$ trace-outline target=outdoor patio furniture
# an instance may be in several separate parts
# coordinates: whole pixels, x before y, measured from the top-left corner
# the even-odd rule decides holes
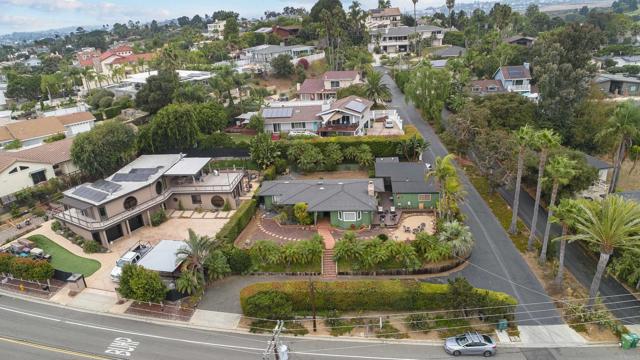
[[[404,231],[405,233],[409,233],[411,232],[411,228],[408,226],[404,226],[403,224]]]
[[[390,212],[393,214],[397,213],[396,212],[396,210],[394,206],[391,206],[390,208]]]
[[[383,211],[383,207],[382,206],[378,206],[378,211],[377,209],[378,213],[382,213]]]

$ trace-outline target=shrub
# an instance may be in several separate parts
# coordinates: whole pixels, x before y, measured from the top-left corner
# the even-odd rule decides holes
[[[63,133],[59,133],[54,135],[53,135],[43,140],[46,143],[50,143],[65,139],[66,137],[67,136]]]
[[[108,107],[104,109],[104,114],[107,119],[111,119],[116,117],[116,116],[120,115],[121,111],[121,108],[117,106],[112,106],[114,107]]]
[[[57,220],[56,220],[52,222],[51,226],[51,230],[55,232],[60,231],[62,227],[61,223]]]
[[[253,265],[251,258],[248,251],[231,246],[227,249],[224,250],[224,254],[226,255],[228,263],[231,269],[232,273],[237,274],[245,274],[250,271]]]
[[[275,165],[270,165],[272,166],[267,167],[264,172],[264,180],[270,181],[271,180],[275,180],[276,176],[276,169]]]
[[[5,150],[11,150],[18,149],[22,147],[22,143],[20,140],[16,139],[10,142],[6,145],[4,147]]]
[[[376,330],[375,332],[377,338],[388,338],[399,339],[408,338],[408,334],[400,332],[400,330],[396,328],[389,322],[385,321],[383,324],[382,328]]]
[[[424,313],[417,314],[412,314],[406,317],[405,320],[409,328],[413,330],[420,331],[425,331],[425,332],[430,330],[430,321],[431,319],[429,315]]]
[[[158,226],[167,220],[167,217],[165,212],[163,209],[159,209],[151,214],[151,225],[155,227]]]
[[[339,145],[343,152],[348,148],[353,146],[358,147],[362,145],[366,145],[370,148],[371,154],[375,157],[393,157],[398,156],[397,151],[398,145],[402,144],[405,140],[411,139],[415,136],[422,139],[422,137],[414,126],[405,124],[404,128],[405,134],[393,136],[346,136],[324,137],[314,137],[303,139],[296,137],[296,140],[281,140],[277,142],[280,147],[280,153],[287,154],[289,149],[296,141],[301,141],[315,145],[318,148],[324,153],[326,146],[333,143]]]
[[[36,217],[44,217],[46,214],[45,210],[39,207],[35,207],[31,212],[32,215]]]
[[[253,261],[257,264],[265,264],[270,265],[276,264],[281,262],[282,258],[282,249],[279,245],[272,241],[268,240],[259,240],[253,245],[249,251]]]
[[[216,235],[216,239],[223,241],[223,242],[232,244],[249,222],[255,213],[257,205],[257,201],[254,199],[242,203],[224,226],[220,230]]]
[[[41,260],[36,260],[25,258],[12,258],[9,262],[9,271],[14,277],[27,280],[43,281],[52,277],[55,270],[53,268],[47,261]]]
[[[138,301],[158,303],[164,300],[166,295],[167,289],[157,272],[146,269],[140,266],[130,264],[126,264],[123,268],[120,280],[120,285],[117,291],[125,298]]]
[[[231,206],[229,202],[227,201],[225,201],[223,207],[222,206],[222,211],[229,212],[227,211],[231,211]]]
[[[13,255],[6,253],[0,253],[0,273],[11,273],[11,265],[15,257]]]
[[[247,298],[245,302],[245,315],[262,319],[274,319],[283,320],[292,318],[293,310],[292,302],[286,294],[278,291],[264,291],[255,294]]]
[[[316,282],[316,308],[318,312],[334,310],[343,312],[354,311],[430,311],[450,308],[449,285],[441,284],[422,283],[413,281],[393,280],[355,280],[350,281]],[[247,299],[258,293],[270,291],[274,291],[286,295],[291,302],[293,311],[297,313],[306,314],[311,313],[311,305],[309,301],[309,285],[307,281],[289,281],[285,282],[273,282],[257,283],[244,288],[240,294],[241,303],[243,310],[247,315]],[[480,289],[473,289],[471,295],[479,307],[495,306],[505,306],[493,309],[484,310],[484,315],[499,314],[513,312],[517,303],[514,298],[504,293]]]
[[[82,244],[82,248],[85,253],[94,253],[101,252],[102,248],[101,244],[96,241],[92,240],[84,240]]]
[[[277,158],[274,164],[276,170],[276,174],[284,174],[288,166],[288,164],[286,160],[281,158]]]
[[[294,213],[294,215],[299,224],[303,225],[307,225],[311,224],[313,220],[312,219],[308,211],[307,210],[307,204],[302,202],[295,204],[293,209]]]

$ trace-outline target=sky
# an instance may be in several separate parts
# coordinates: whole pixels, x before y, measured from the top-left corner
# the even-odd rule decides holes
[[[83,0],[0,0],[0,34],[16,32],[45,30],[72,26],[112,24],[116,22],[125,22],[129,20],[145,22],[153,20],[173,19],[184,15],[191,17],[196,14],[211,14],[217,10],[232,10],[238,12],[243,18],[259,17],[267,10],[275,10],[279,11],[286,6],[305,7],[309,10],[316,0],[237,0],[233,1],[225,0],[113,0],[105,1]],[[412,0],[392,0],[392,5],[407,11],[413,9]],[[444,4],[445,0],[419,0],[418,7],[438,6]],[[376,6],[378,0],[359,0],[364,9],[368,9]],[[353,0],[342,0],[346,8]]]

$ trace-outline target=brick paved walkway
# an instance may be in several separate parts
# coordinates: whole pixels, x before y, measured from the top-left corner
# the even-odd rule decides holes
[[[323,237],[325,246],[325,251],[323,252],[322,269],[322,277],[329,278],[336,277],[338,272],[337,267],[337,263],[334,261],[333,256],[334,254],[333,249],[335,245],[335,240],[331,232],[331,226],[329,222],[325,219],[320,222],[317,226],[317,230],[319,235]]]

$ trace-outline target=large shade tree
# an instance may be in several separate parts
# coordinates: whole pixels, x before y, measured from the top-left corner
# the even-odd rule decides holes
[[[588,306],[592,306],[595,302],[601,280],[609,260],[616,249],[622,249],[636,251],[640,248],[640,204],[632,200],[627,200],[617,195],[609,195],[605,199],[588,204],[580,203],[580,210],[574,216],[576,234],[563,236],[565,240],[579,240],[596,245],[600,250],[600,255],[595,274],[590,287]]]
[[[104,177],[114,172],[129,162],[135,154],[135,145],[136,139],[134,131],[130,126],[114,120],[109,120],[103,122],[92,129],[91,131],[79,134],[75,137],[71,149],[71,158],[74,164],[82,171],[91,176],[100,177]]]

